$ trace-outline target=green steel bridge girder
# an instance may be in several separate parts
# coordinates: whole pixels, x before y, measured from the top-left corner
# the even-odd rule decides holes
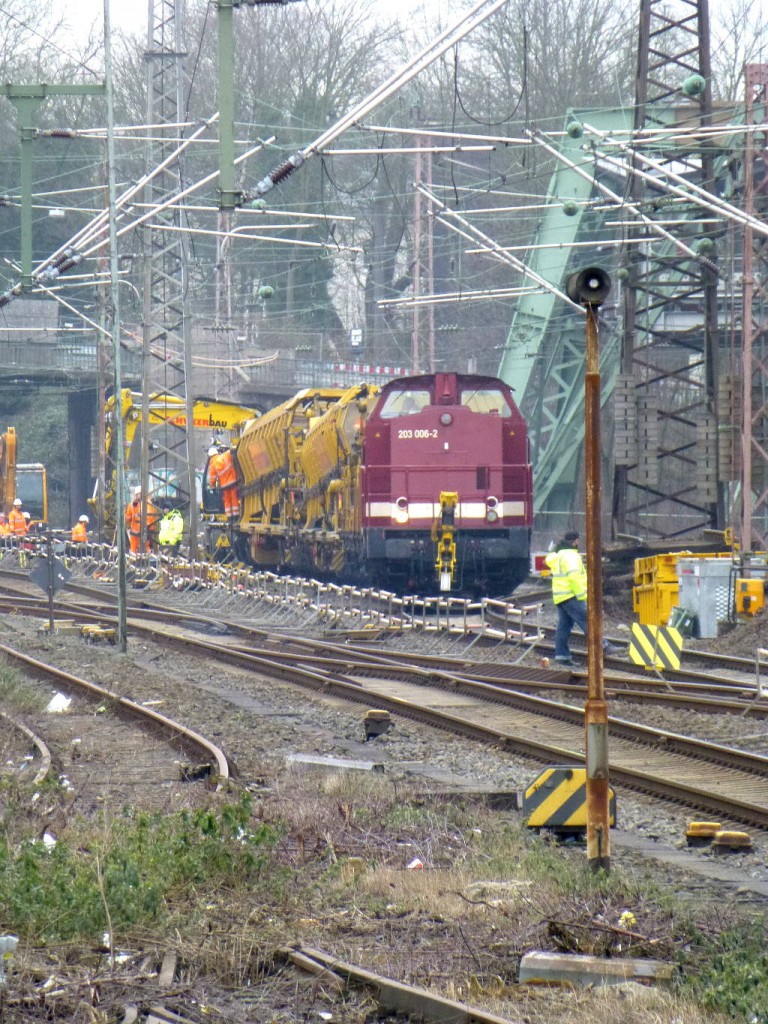
[[[595,186],[576,171],[559,162],[554,169],[546,200],[548,207],[540,218],[534,244],[553,247],[532,249],[526,262],[540,276],[562,290],[566,276],[566,270],[573,257],[573,244],[586,239],[591,220],[587,204],[595,195]],[[577,323],[577,315],[550,291],[524,296],[518,302],[501,361],[499,374],[521,397],[525,395],[535,360],[549,334],[551,319],[569,311]],[[567,117],[566,124],[583,119],[603,131],[624,130],[631,128],[631,113],[619,110],[573,112]],[[559,148],[565,156],[590,174],[594,173],[594,159],[584,149],[584,139],[564,136]],[[564,205],[571,199],[579,205],[573,216],[565,212]]]
[[[534,501],[536,512],[561,504],[563,490],[572,496],[577,479],[584,436],[584,401],[583,358],[585,339],[585,319],[550,291],[522,297],[517,305],[498,374],[517,391],[521,410],[528,420],[534,468]],[[547,207],[540,220],[534,244],[550,248],[533,248],[526,263],[543,278],[563,290],[568,271],[596,263],[610,269],[613,259],[590,247],[575,245],[606,234],[603,216],[590,208],[601,204],[602,195],[594,184],[595,161],[583,138],[564,135],[558,148],[570,162],[587,172],[588,178],[563,162],[556,163],[547,195]],[[585,121],[602,131],[627,130],[631,127],[631,112],[621,110],[571,111],[565,122]],[[601,374],[607,372],[601,401],[609,398],[618,369],[618,345],[615,338],[601,341]]]
[[[562,494],[572,493],[577,480],[583,448],[583,362],[577,358],[584,348],[584,321],[575,311],[551,293],[527,295],[518,302],[498,374],[517,391],[519,405],[529,424],[534,472],[534,511],[561,511]],[[544,278],[562,289],[569,272],[595,263],[610,270],[615,258],[576,243],[608,237],[605,221],[616,216],[611,210],[591,209],[603,206],[603,193],[574,169],[558,162],[551,179],[547,199],[549,206],[542,217],[533,243],[553,245],[547,249],[531,248],[527,264]],[[614,169],[611,180],[604,167],[596,164],[583,138],[573,139],[565,135],[558,149],[572,162],[587,171],[597,169],[600,181],[617,193],[624,194],[626,184]],[[603,406],[610,399],[618,372],[620,354],[619,333],[601,324],[601,369]],[[565,122],[584,121],[602,131],[626,131],[631,128],[630,113],[619,110],[571,112]],[[733,185],[729,161],[742,144],[739,134],[721,139],[713,170],[727,196]],[[686,264],[679,262],[660,285],[664,294],[683,293],[687,287]],[[652,302],[641,315],[647,337],[652,338],[656,322],[664,310],[665,302]],[[673,246],[661,239],[654,245],[657,261],[672,253]],[[572,198],[581,203],[573,217],[564,213],[563,204]],[[700,208],[676,206],[681,216],[699,217]],[[662,109],[661,120],[674,118],[674,109]],[[729,112],[735,123],[743,119],[739,110]]]

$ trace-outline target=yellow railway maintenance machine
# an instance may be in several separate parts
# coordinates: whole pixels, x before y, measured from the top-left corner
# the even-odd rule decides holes
[[[528,828],[539,830],[546,830],[564,838],[573,837],[581,838],[586,834],[587,818],[586,768],[574,766],[553,766],[545,769],[523,793],[523,813]],[[609,827],[616,827],[616,803],[614,790],[609,787]]]

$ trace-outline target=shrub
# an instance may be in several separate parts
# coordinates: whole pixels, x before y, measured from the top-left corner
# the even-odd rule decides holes
[[[108,927],[107,908],[113,929],[118,930],[159,919],[164,910],[197,890],[208,891],[229,884],[254,883],[269,862],[269,855],[277,840],[277,830],[265,825],[250,830],[250,801],[245,797],[239,804],[181,812],[171,816],[143,813],[105,821],[75,848],[60,840],[50,851],[39,841],[25,841],[13,850],[7,839],[0,843],[0,904],[3,908],[3,925],[33,940],[59,941],[99,935]]]

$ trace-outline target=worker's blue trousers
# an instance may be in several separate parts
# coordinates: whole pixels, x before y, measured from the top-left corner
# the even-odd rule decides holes
[[[555,658],[567,660],[571,658],[569,643],[571,632],[574,624],[579,626],[586,637],[587,631],[587,601],[571,598],[557,604],[558,618],[555,641]]]

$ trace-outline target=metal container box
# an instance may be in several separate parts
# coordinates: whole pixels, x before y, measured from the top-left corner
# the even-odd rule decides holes
[[[729,558],[693,558],[678,559],[677,568],[679,584],[678,606],[695,615],[698,624],[697,635],[701,638],[715,638],[718,634],[718,622],[728,618],[733,600],[733,578],[738,571]]]

